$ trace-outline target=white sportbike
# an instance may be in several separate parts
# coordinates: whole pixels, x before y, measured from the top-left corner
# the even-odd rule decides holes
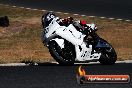
[[[99,37],[96,33],[97,29],[95,25],[96,24],[87,24],[87,29],[85,29],[87,32],[87,34],[81,33],[83,32],[78,31],[72,23],[69,23],[68,26],[62,25],[60,23],[60,18],[56,16],[52,12],[48,12],[48,13],[42,16],[42,24],[44,29],[42,33],[42,40],[44,44],[45,45],[47,46],[52,57],[60,64],[67,65],[71,65],[75,63],[76,62],[85,62],[98,61],[102,64],[113,64],[116,62],[117,58],[116,52],[115,51],[113,47],[105,40]]]

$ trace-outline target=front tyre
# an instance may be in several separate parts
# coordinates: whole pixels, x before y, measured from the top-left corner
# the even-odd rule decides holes
[[[49,51],[51,55],[59,64],[64,65],[73,65],[75,60],[74,49],[71,49],[74,47],[71,43],[67,44],[66,43],[63,49],[59,48],[61,47],[54,41],[51,41],[49,44]]]
[[[110,65],[115,64],[115,63],[117,59],[117,55],[113,47],[106,41],[102,39],[104,42],[108,44],[109,48],[105,48],[101,50],[101,56],[99,60],[100,63],[106,65]]]

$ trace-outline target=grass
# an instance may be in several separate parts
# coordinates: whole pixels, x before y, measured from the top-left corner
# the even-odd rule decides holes
[[[0,63],[22,62],[28,62],[32,61],[37,62],[53,61],[54,60],[50,55],[47,48],[43,46],[42,42],[41,41],[41,33],[42,29],[41,22],[41,17],[45,12],[29,10],[17,8],[15,8],[0,6],[0,16],[4,16],[6,15],[9,17],[10,21],[10,26],[5,28],[0,27]],[[71,14],[63,15],[65,14],[57,14],[59,17],[64,18],[70,16],[71,16],[77,19],[85,19],[89,23],[95,22],[96,23],[99,30],[98,29],[98,34],[103,38],[109,42],[115,49],[117,53],[118,57],[118,60],[132,59],[132,23],[130,22],[120,21],[104,19],[101,19],[97,17],[91,18],[86,16],[84,17],[78,16],[74,16]]]

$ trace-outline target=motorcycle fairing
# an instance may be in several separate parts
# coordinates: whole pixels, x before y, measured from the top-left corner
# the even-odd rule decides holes
[[[48,27],[45,28],[45,37],[48,38],[53,35],[53,34],[56,30],[56,29],[60,27],[60,26],[56,21],[56,19],[59,19],[57,18],[54,19],[52,20]]]
[[[81,32],[77,31],[75,27],[71,24],[67,27],[65,26],[61,26],[55,21],[59,18],[56,18],[52,20],[48,27],[45,28],[44,38],[46,42],[46,43],[48,47],[48,42],[53,40],[57,42],[56,43],[62,48],[60,49],[65,48],[64,45],[64,39],[65,39],[70,42],[75,46],[76,57],[75,60],[78,61],[83,61],[95,59],[99,59],[101,54],[99,53],[97,53],[91,54],[92,50],[92,44],[90,48],[89,45],[87,48],[87,45],[83,40],[86,35],[83,35]],[[56,36],[60,36],[62,39],[55,38]],[[81,46],[81,50],[80,48]]]
[[[67,27],[64,27],[66,26],[58,28],[55,33],[57,34],[55,35],[58,35],[70,42],[75,46],[76,56],[76,61],[82,61],[95,59],[99,59],[101,54],[99,53],[97,53],[91,54],[92,50],[92,44],[91,47],[89,47],[85,46],[87,45],[83,40],[85,36],[86,35],[82,35],[82,33],[76,30],[74,26],[71,24]],[[79,47],[81,47],[81,51],[80,48]]]
[[[110,47],[106,42],[99,40],[96,46],[94,47],[97,48],[109,48]]]

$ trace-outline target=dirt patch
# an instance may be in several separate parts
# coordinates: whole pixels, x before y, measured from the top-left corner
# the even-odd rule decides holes
[[[6,50],[8,49],[4,50],[0,50],[0,56],[1,54],[0,59],[0,61],[3,62],[7,63],[14,62],[21,62],[25,60],[26,62],[26,60],[29,61],[29,60],[32,61],[39,62],[44,61],[42,62],[47,61],[53,60],[52,59],[52,58],[49,53],[41,50],[42,51],[38,50],[34,50],[24,49],[15,50],[17,49],[13,50],[14,49]]]

